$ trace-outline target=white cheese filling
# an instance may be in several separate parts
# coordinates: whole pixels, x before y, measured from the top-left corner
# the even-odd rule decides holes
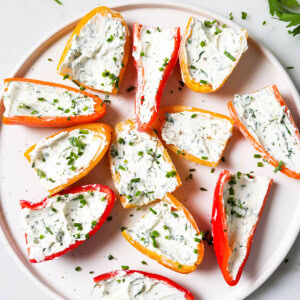
[[[296,135],[294,125],[289,121],[290,111],[285,112],[284,107],[280,105],[276,98],[273,90],[271,86],[270,86],[256,92],[240,96],[241,95],[235,95],[233,102],[234,107],[240,120],[258,143],[274,158],[278,161],[283,161],[284,166],[296,172],[300,172],[300,138]]]
[[[197,262],[198,254],[197,247],[202,238],[198,234],[184,214],[183,210],[177,210],[166,201],[162,201],[151,208],[149,213],[148,213],[142,218],[132,227],[126,230],[134,240],[150,250],[182,265],[193,265]]]
[[[95,103],[93,98],[89,97],[78,92],[78,93],[62,88],[58,87],[19,81],[11,81],[8,85],[6,90],[3,95],[5,110],[4,115],[5,117],[24,116],[49,117],[67,117],[81,115],[89,115],[95,112],[94,107]]]
[[[135,51],[133,51],[133,55],[136,61],[141,61],[142,66],[140,66],[138,72],[142,74],[138,77],[142,79],[141,86],[143,86],[143,98],[138,106],[139,112],[139,117],[142,123],[148,123],[151,118],[153,110],[156,110],[156,97],[157,91],[163,76],[164,71],[172,56],[175,45],[175,41],[174,37],[175,33],[175,29],[161,30],[158,28],[143,26],[140,31],[139,38],[134,38],[134,43]]]
[[[96,287],[100,296],[104,300],[129,300],[133,299],[140,300],[182,300],[186,299],[184,292],[180,291],[173,287],[161,281],[147,277],[142,274],[137,272],[128,275],[124,272],[120,271],[119,274],[109,279],[97,283]]]
[[[189,31],[189,37],[184,48],[186,52],[189,73],[193,80],[202,84],[208,84],[212,86],[213,90],[219,87],[229,75],[241,56],[247,49],[247,36],[246,30],[234,28],[225,28],[217,22],[213,21],[212,22],[208,21],[203,22],[195,18],[194,17],[190,24]]]
[[[105,147],[105,144],[102,138],[96,136],[95,132],[87,129],[76,129],[69,132],[65,131],[58,134],[50,138],[41,140],[30,154],[32,166],[37,172],[37,174],[40,178],[41,184],[49,190],[66,183],[88,166],[95,155]]]
[[[230,120],[213,117],[207,113],[185,111],[178,113],[167,113],[166,120],[162,128],[162,137],[166,144],[171,144],[179,148],[181,152],[191,154],[199,158],[212,162],[217,162],[221,157],[227,142],[232,134],[232,125]]]
[[[27,236],[27,246],[29,250],[29,258],[38,261],[42,261],[46,257],[64,250],[75,243],[89,238],[88,234],[97,224],[107,205],[106,194],[98,191],[87,192],[54,196],[48,199],[47,205],[43,208],[38,210],[34,210],[27,208],[23,208],[21,212],[21,217],[22,227]]]
[[[119,173],[119,182],[115,183],[120,195],[125,195],[127,204],[144,205],[158,199],[162,199],[166,193],[174,191],[178,185],[176,176],[176,172],[172,170],[172,164],[164,159],[164,148],[158,138],[153,137],[147,133],[141,132],[128,126],[124,126],[122,131],[117,132],[117,140],[111,145],[111,167],[114,173]]]
[[[262,206],[269,187],[270,180],[266,177],[257,176],[253,178],[249,178],[246,174],[239,174],[237,175],[232,175],[231,179],[225,183],[223,193],[223,204],[225,208],[226,216],[228,239],[230,247],[233,251],[228,263],[228,269],[233,279],[235,279],[247,253],[247,245],[249,237],[252,233],[253,227],[256,223]]]
[[[81,30],[79,35],[74,35],[70,48],[60,68],[60,72],[64,74],[68,74],[75,80],[90,87],[108,92],[112,91],[114,87],[118,87],[119,77],[120,72],[123,66],[124,49],[126,40],[126,29],[122,24],[120,19],[113,18],[110,14],[106,16],[96,13]]]

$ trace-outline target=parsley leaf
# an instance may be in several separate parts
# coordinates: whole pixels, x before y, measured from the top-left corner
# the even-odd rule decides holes
[[[298,0],[269,0],[269,5],[270,13],[272,16],[276,15],[280,21],[287,22],[289,24],[285,27],[289,27],[298,26],[289,32],[294,36],[300,33],[300,13],[296,13],[286,9],[284,5],[288,7],[300,7],[300,4],[296,1]]]

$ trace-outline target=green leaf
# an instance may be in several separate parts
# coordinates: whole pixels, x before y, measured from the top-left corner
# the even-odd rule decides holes
[[[291,8],[300,7],[300,2],[299,4],[297,0],[280,0],[280,1],[283,5],[288,7]]]

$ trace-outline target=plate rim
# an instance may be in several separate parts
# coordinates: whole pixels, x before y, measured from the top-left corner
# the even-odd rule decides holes
[[[235,299],[241,299],[246,297],[253,293],[258,288],[271,276],[278,267],[292,247],[300,231],[300,219],[296,219],[296,213],[289,226],[291,232],[287,232],[280,248],[275,251],[276,256],[272,263],[260,274],[254,282],[234,294]],[[149,0],[145,1],[141,0],[125,0],[115,2],[108,6],[112,9],[123,11],[128,7],[143,7],[152,6],[164,8],[181,9],[194,12],[201,15],[205,14],[212,18],[217,19],[234,27],[241,28],[239,25],[229,20],[223,16],[197,5],[181,2],[169,0],[165,0],[163,3],[159,0]],[[9,77],[14,77],[21,69],[23,65],[27,62],[43,47],[47,48],[52,44],[51,40],[56,40],[68,30],[75,25],[74,23],[79,21],[89,10],[86,10],[85,12],[75,16],[57,26],[32,46],[10,72]],[[4,246],[10,254],[17,265],[27,277],[47,295],[55,299],[65,299],[54,290],[49,287],[32,273],[24,263],[18,253],[15,249],[15,245],[8,233],[5,232],[5,218],[3,218],[3,211],[0,214],[0,238]],[[280,71],[282,77],[291,88],[290,92],[298,109],[300,110],[300,96],[296,87],[286,70],[274,54],[266,47],[259,42],[249,33],[249,41],[253,42],[256,48],[263,53],[266,58],[274,67]],[[299,214],[300,212],[300,206],[298,205]],[[4,87],[0,93],[0,97],[3,91]],[[1,198],[0,200],[0,209],[1,207]]]

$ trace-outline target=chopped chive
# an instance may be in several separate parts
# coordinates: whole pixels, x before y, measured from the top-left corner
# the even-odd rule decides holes
[[[69,74],[67,74],[63,76],[63,80],[65,80],[69,78]]]
[[[201,159],[204,160],[208,160],[208,157],[202,156]]]
[[[53,102],[54,103],[58,103],[60,101],[58,99],[54,99]]]
[[[132,180],[131,178],[131,183],[136,183],[140,182],[140,178],[133,178]]]
[[[129,86],[131,87],[127,88],[126,92],[128,92],[128,93],[134,90],[136,88],[133,86]]]
[[[214,167],[213,169],[212,167],[210,173],[214,173],[215,171]]]
[[[180,264],[179,263],[178,268],[182,268],[182,265]]]
[[[198,114],[193,114],[192,113],[191,118],[195,118],[197,115]]]
[[[92,230],[97,224],[97,221],[93,220],[91,223]]]
[[[200,45],[202,46],[200,47],[205,47],[206,46],[206,42],[205,41],[201,41]]]
[[[264,167],[263,162],[257,162],[257,167],[263,167],[263,165]]]
[[[171,211],[171,214],[176,218],[178,218],[178,214],[173,211]]]
[[[44,239],[44,235],[40,235],[40,239]]]
[[[278,165],[274,170],[274,173],[278,173],[276,172],[281,171],[282,167],[284,164],[283,160],[282,162],[281,160]]]
[[[80,129],[79,132],[81,134],[88,134],[88,130],[86,129]]]
[[[233,61],[235,61],[235,59],[229,52],[225,51],[224,52],[224,53],[227,57]]]
[[[165,236],[166,241],[167,240],[171,240],[171,236]]]
[[[75,268],[75,272],[76,270],[77,272],[82,270],[80,266],[78,266]]]
[[[147,262],[145,261],[141,261],[142,264],[147,265]]]
[[[198,69],[194,66],[192,65],[191,65],[190,68],[194,70]]]
[[[233,187],[230,187],[229,190],[229,195],[234,195],[235,194],[234,191]]]
[[[53,183],[56,181],[51,178],[50,178],[47,180]]]
[[[157,241],[156,243],[155,237],[151,236],[152,242],[154,248],[158,248]]]
[[[151,33],[150,30],[146,30],[146,33],[149,34]]]
[[[145,56],[145,53],[144,52],[140,52],[140,56]]]
[[[261,155],[259,154],[254,154],[254,158],[261,158]]]
[[[155,230],[151,232],[151,236],[154,237],[158,237],[159,235],[158,231]]]
[[[166,176],[168,178],[175,177],[176,175],[176,171],[173,170],[168,172],[167,171]]]
[[[288,69],[294,69],[294,67],[290,66],[288,67],[286,68]]]
[[[166,225],[163,225],[163,229],[166,230],[170,228]]]
[[[109,43],[113,41],[114,37],[115,36],[111,35],[110,36],[107,40],[108,43],[109,41]]]
[[[121,137],[119,137],[118,142],[119,144],[123,144],[124,145],[125,144],[125,140]]]
[[[139,151],[138,154],[139,156],[143,156],[144,151],[143,153],[143,151]]]
[[[197,254],[198,254],[198,249],[194,249],[194,253]]]
[[[42,97],[41,97],[37,99],[39,100],[38,101],[42,102],[46,101],[46,99]]]
[[[46,230],[52,235],[53,235],[53,233],[49,227],[45,227]]]
[[[246,20],[247,16],[247,13],[245,12],[241,12],[242,16],[241,18],[244,20]]]
[[[230,20],[234,20],[233,19],[232,11],[229,15],[230,19]]]
[[[205,84],[207,84],[207,81],[203,80],[200,80],[200,83]]]
[[[110,253],[108,256],[108,260],[110,260],[114,259],[114,258]]]
[[[33,115],[38,114],[38,111],[34,110],[30,113]]]
[[[203,191],[207,191],[207,189],[203,187],[201,187],[200,190]]]
[[[160,67],[159,70],[160,71],[162,72],[164,69],[163,67]]]
[[[124,270],[128,270],[129,268],[129,266],[126,266],[124,265],[120,267]]]
[[[266,21],[265,21],[261,24],[265,25],[266,23]]]
[[[217,35],[222,32],[216,25],[216,32],[215,30],[214,34]]]
[[[53,208],[50,209],[54,212],[57,212],[57,209]]]
[[[149,210],[155,215],[157,215],[157,213],[154,209],[150,207]]]
[[[141,191],[137,191],[135,194],[136,198],[137,197],[141,194]]]
[[[194,241],[200,243],[202,242],[202,240],[198,238],[194,238]]]

